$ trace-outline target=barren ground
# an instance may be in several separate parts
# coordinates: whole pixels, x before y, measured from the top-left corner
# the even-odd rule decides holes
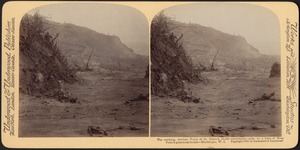
[[[152,97],[152,107],[151,136],[159,136],[163,137],[172,136],[212,136],[209,132],[210,126],[221,127],[229,132],[229,136],[281,136],[281,119],[280,84],[280,78],[270,78],[266,75],[250,73],[241,73],[237,75],[226,75],[219,73],[212,72],[204,74],[212,82],[207,84],[202,83],[194,85],[189,83],[188,87],[195,97],[200,97],[200,103],[185,103],[175,98],[165,97]],[[274,98],[279,101],[272,101],[268,100],[264,101],[258,101],[249,104],[250,101],[260,97],[265,93],[269,94],[273,92],[275,92]]]
[[[67,85],[67,88],[70,94],[78,98],[78,103],[62,103],[55,99],[42,97],[35,97],[22,94],[20,96],[20,103],[19,136],[24,137],[71,137],[90,136],[87,131],[88,126],[100,127],[108,132],[108,136],[121,137],[135,137],[148,136],[148,124],[149,116],[148,101],[136,101],[129,104],[123,104],[127,101],[137,97],[141,94],[145,95],[148,94],[148,79],[138,78],[123,78],[117,79],[109,77],[104,78],[100,75],[93,72],[85,72],[81,74],[84,81],[83,83],[76,83],[72,85]]]

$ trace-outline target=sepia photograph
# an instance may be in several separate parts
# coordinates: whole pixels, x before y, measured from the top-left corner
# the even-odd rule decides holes
[[[151,136],[156,137],[253,137],[281,136],[281,107],[280,32],[279,22],[276,15],[266,8],[257,5],[237,3],[211,3],[209,4],[184,4],[166,8],[157,14],[153,19],[151,25]]]
[[[299,87],[299,57],[299,7],[293,2],[259,2],[249,1],[239,2],[187,1],[28,1],[9,1],[5,0],[0,2],[2,10],[2,47],[1,66],[2,70],[1,125],[1,149],[20,148],[30,149],[43,148],[68,148],[72,149],[99,148],[161,148],[173,149],[192,148],[227,149],[238,148],[255,149],[259,148],[280,149],[289,149],[298,145]]]
[[[147,19],[144,14],[132,7],[114,4],[92,4],[66,3],[60,4],[45,5],[33,9],[24,15],[20,24],[20,46],[19,55],[20,59],[19,74],[19,137],[149,137],[149,132],[149,46],[149,27]]]

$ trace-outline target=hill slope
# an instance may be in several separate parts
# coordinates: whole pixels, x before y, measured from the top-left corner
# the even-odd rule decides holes
[[[200,80],[200,75],[194,70],[193,65],[190,58],[187,54],[185,48],[179,42],[172,31],[169,22],[169,18],[164,15],[165,14],[161,14],[152,19],[151,30],[151,80],[152,94],[162,96],[166,95],[170,95],[179,97],[184,89],[184,81],[195,82]]]
[[[183,34],[182,43],[185,48],[196,66],[199,62],[200,63],[205,66],[209,66],[213,59],[215,54],[219,51],[216,60],[216,65],[220,68],[224,67],[229,68],[234,68],[246,70],[255,69],[259,66],[263,68],[269,70],[274,62],[279,61],[279,56],[273,56],[261,54],[258,49],[249,44],[244,37],[232,35],[216,30],[212,28],[206,27],[196,24],[187,24],[175,21],[172,21],[173,25],[175,26],[174,31],[177,35]]]
[[[70,66],[65,56],[61,54],[61,50],[57,45],[55,39],[49,39],[49,34],[45,33],[45,29],[42,17],[37,14],[33,15],[35,16],[25,15],[22,20],[20,27],[20,91],[27,94],[32,95],[37,95],[58,96],[58,92],[60,88],[60,81],[68,83],[74,83],[77,79],[75,72]]]
[[[133,50],[122,43],[119,37],[112,35],[106,35],[92,30],[85,27],[81,27],[73,24],[67,23],[58,23],[51,21],[47,21],[49,28],[47,31],[54,37],[56,33],[60,33],[57,39],[57,42],[63,54],[71,60],[77,62],[81,64],[86,62],[90,54],[92,55],[91,63],[95,65],[104,64],[104,65],[111,64],[116,64],[121,62],[124,63],[129,63],[140,64],[141,67],[146,67],[148,62],[148,57],[146,56],[135,54]]]

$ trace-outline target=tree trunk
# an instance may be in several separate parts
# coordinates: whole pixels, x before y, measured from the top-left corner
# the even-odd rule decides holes
[[[214,63],[217,55],[219,51],[220,50],[218,50],[215,55],[212,62],[211,66],[211,70],[214,70]]]
[[[90,54],[86,64],[86,70],[89,70],[89,62],[91,57],[93,53],[93,52],[92,50],[91,54]]]

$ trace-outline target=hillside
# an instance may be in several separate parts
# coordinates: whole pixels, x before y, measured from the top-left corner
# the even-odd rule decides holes
[[[134,50],[130,48],[123,44],[118,36],[112,35],[106,35],[92,30],[85,27],[81,27],[73,24],[67,23],[59,23],[47,20],[46,23],[49,26],[47,31],[54,37],[58,32],[57,42],[64,55],[69,58],[70,61],[75,62],[82,66],[86,62],[90,54],[92,54],[91,64],[96,65],[117,65],[121,62],[122,63],[137,64],[141,67],[146,68],[148,61],[148,56],[139,55],[134,53]]]
[[[279,61],[279,56],[273,56],[261,54],[258,49],[249,44],[244,37],[237,35],[231,35],[214,29],[209,27],[205,27],[197,24],[187,24],[175,21],[171,22],[174,26],[174,32],[178,35],[183,34],[182,42],[184,46],[196,66],[200,63],[205,66],[209,66],[213,58],[217,51],[219,51],[216,60],[216,65],[219,69],[223,68],[240,69],[244,70],[261,69],[267,69],[271,67],[274,62]],[[262,68],[258,68],[259,65]]]
[[[37,14],[33,15],[35,16],[25,15],[21,21],[20,34],[20,91],[29,95],[33,95],[58,96],[58,92],[60,88],[60,81],[68,83],[74,83],[77,79],[75,71],[70,66],[68,62],[66,57],[62,54],[60,49],[57,45],[55,39],[50,39],[48,34],[46,33],[42,17]]]

